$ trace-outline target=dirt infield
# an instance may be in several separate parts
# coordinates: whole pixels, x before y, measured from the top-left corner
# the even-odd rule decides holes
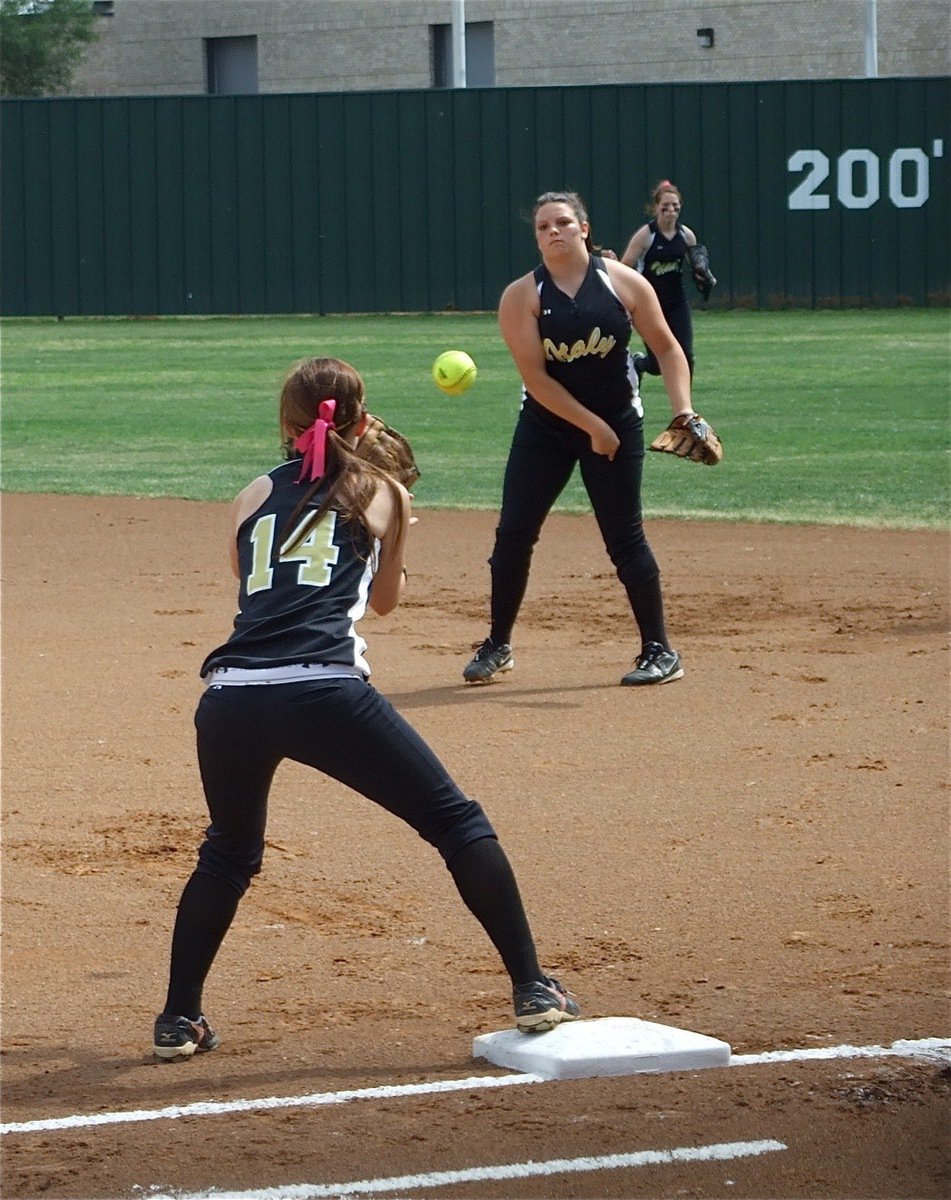
[[[935,1197],[951,1195],[951,1066],[937,1058],[837,1058],[670,1074],[365,1098],[84,1126],[54,1118],[418,1084],[506,1074],[471,1057],[472,1037],[511,1023],[504,975],[434,853],[363,799],[289,764],[274,784],[265,870],[244,901],[206,989],[206,1007],[223,1040],[220,1051],[186,1063],[159,1064],[149,1057],[152,1020],[164,997],[170,924],[204,824],[191,729],[201,657],[230,628],[235,593],[225,560],[225,507],[185,501],[3,496],[3,1122],[48,1122],[3,1132],[4,1197],[146,1197],[158,1191],[300,1189],[296,1196],[345,1194],[346,1181],[410,1178],[373,1193],[406,1197]],[[412,535],[410,597],[394,615],[364,622],[375,682],[436,747],[462,785],[486,806],[515,865],[544,962],[577,992],[586,1016],[633,1015],[728,1040],[736,1054],[949,1037],[949,553],[945,534],[656,522],[649,529],[665,575],[670,633],[685,662],[686,678],[666,688],[619,689],[635,648],[631,619],[589,517],[554,517],[546,527],[515,642],[517,669],[496,687],[466,689],[460,675],[472,642],[484,636],[492,515],[422,511]],[[603,1157],[766,1140],[785,1146],[752,1157],[610,1166]],[[542,1175],[426,1178],[431,1174],[568,1159],[596,1164]]]

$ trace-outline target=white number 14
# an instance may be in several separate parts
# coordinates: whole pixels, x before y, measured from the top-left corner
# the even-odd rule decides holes
[[[299,562],[297,583],[302,586],[322,587],[329,585],[332,566],[338,561],[339,549],[332,541],[336,522],[336,512],[328,511],[300,543],[295,545],[296,534],[292,534],[286,544],[295,546],[292,553],[281,552],[279,562]],[[274,569],[272,563],[276,523],[276,515],[270,514],[257,519],[250,536],[253,548],[252,568],[245,587],[249,595],[272,587]],[[305,516],[298,529],[307,521]]]

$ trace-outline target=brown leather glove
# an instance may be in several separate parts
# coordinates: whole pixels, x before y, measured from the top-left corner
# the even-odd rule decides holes
[[[707,465],[715,465],[721,461],[723,454],[722,444],[714,429],[698,414],[680,414],[674,418],[665,430],[654,439],[650,446],[651,450],[670,454]]]
[[[357,444],[355,453],[397,480],[409,490],[420,476],[411,445],[406,437],[377,417],[370,414],[367,419],[367,428]]]

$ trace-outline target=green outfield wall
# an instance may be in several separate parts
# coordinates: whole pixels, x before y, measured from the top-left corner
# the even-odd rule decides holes
[[[0,308],[5,315],[107,315],[492,310],[505,283],[537,261],[528,215],[535,195],[546,189],[575,188],[588,200],[596,239],[620,252],[643,215],[648,190],[659,177],[673,178],[685,195],[684,219],[707,242],[719,284],[710,303],[720,306],[789,307],[944,305],[949,302],[950,79],[945,77],[748,84],[652,85],[204,97],[14,100],[0,101]]]

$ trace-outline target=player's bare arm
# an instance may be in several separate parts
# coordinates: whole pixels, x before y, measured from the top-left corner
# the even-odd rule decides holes
[[[381,481],[367,511],[367,522],[370,532],[380,540],[379,562],[369,599],[369,606],[380,615],[386,615],[399,604],[405,579],[405,555],[407,534],[410,526],[410,496],[406,489],[394,480],[391,484]]]
[[[650,233],[646,223],[638,229],[632,236],[620,260],[625,265],[634,268],[636,264],[644,255],[648,248],[650,240]]]
[[[674,416],[692,412],[690,371],[685,354],[670,329],[653,288],[639,273],[621,263],[606,263],[611,280],[619,296],[630,312],[634,328],[657,359]]]
[[[264,475],[258,477],[245,487],[236,497],[229,510],[229,558],[234,576],[240,578],[237,541],[237,533],[242,523],[261,506],[271,493],[273,485],[269,476]]]

